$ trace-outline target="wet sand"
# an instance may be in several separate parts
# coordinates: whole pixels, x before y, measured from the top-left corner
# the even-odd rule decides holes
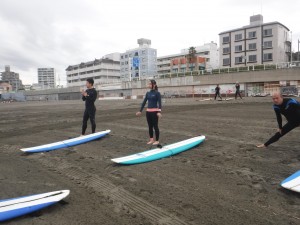
[[[200,99],[165,99],[162,120],[160,121],[161,143],[166,144],[172,143],[202,134],[208,137],[204,143],[193,149],[168,158],[140,165],[122,166],[112,163],[110,159],[150,149],[147,145],[147,130],[145,114],[140,118],[135,117],[135,113],[139,108],[141,100],[111,101],[97,101],[97,130],[112,129],[111,134],[105,138],[82,145],[41,154],[23,154],[19,149],[53,142],[78,136],[80,132],[84,105],[82,101],[39,102],[0,104],[0,186],[0,199],[64,189],[71,189],[70,196],[60,203],[36,213],[12,220],[6,224],[30,224],[35,225],[66,224],[168,224],[172,225],[181,224],[300,224],[300,194],[285,190],[279,186],[280,182],[300,168],[300,128],[293,131],[266,150],[256,149],[255,145],[268,139],[276,130],[277,125],[270,98],[248,98],[243,101],[197,101]],[[89,123],[87,132],[91,133]]]

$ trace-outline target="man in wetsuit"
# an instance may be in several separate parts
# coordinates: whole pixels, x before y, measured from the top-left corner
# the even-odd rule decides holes
[[[216,101],[217,95],[222,101],[222,98],[220,94],[221,87],[220,89],[219,85],[218,83],[215,89],[215,98],[214,98]]]
[[[294,99],[290,98],[283,98],[283,97],[280,93],[276,93],[272,95],[272,99],[274,103],[273,107],[276,115],[279,128],[277,133],[266,142],[265,144],[261,144],[256,147],[260,148],[264,148],[277,141],[283,136],[292,130],[300,125],[300,103]],[[281,114],[285,116],[288,122],[283,126],[282,125],[282,118]]]
[[[240,92],[240,85],[237,81],[235,87],[236,88],[235,97],[236,100],[237,98],[238,94],[241,100],[242,98]]]
[[[89,118],[92,126],[92,133],[95,133],[96,126],[95,119],[96,108],[94,104],[97,98],[97,92],[93,86],[94,85],[94,81],[92,78],[88,78],[86,81],[86,85],[87,89],[82,91],[82,100],[85,101],[85,109],[83,117],[82,131],[82,135],[85,135],[85,133],[87,126],[87,122]]]

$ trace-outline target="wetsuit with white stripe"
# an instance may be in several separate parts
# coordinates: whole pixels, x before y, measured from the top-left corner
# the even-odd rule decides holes
[[[278,132],[265,143],[265,147],[277,141],[283,136],[292,130],[300,125],[300,104],[297,100],[290,98],[284,98],[282,104],[280,105],[273,105],[277,120],[279,129],[282,131]],[[282,114],[286,118],[288,122],[283,126],[282,125]]]

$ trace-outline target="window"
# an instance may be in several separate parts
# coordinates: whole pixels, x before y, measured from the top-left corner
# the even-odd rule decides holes
[[[124,65],[124,62],[121,62],[121,65]]]
[[[206,58],[206,62],[209,62],[210,60],[210,58]]]
[[[225,36],[227,37],[223,37],[223,43],[229,43],[230,39],[229,36]]]
[[[266,61],[272,61],[273,60],[273,56],[272,53],[265,53],[263,56],[263,60]]]
[[[129,57],[132,57],[132,54],[129,54]]]
[[[125,58],[128,58],[128,55],[125,55]]]
[[[243,40],[242,39],[242,34],[236,34],[235,37],[235,41]]]
[[[121,59],[123,59],[123,55],[122,54]]]
[[[125,61],[125,65],[128,65],[128,61]]]
[[[139,55],[138,52],[134,52],[136,53],[133,55],[138,56]]]
[[[272,48],[272,41],[265,41],[263,45],[264,50],[265,49],[268,48]]]
[[[144,65],[142,65],[142,69],[146,69],[146,66]]]
[[[230,64],[230,58],[224,58],[223,61],[223,66],[226,66]]]
[[[250,43],[249,46],[249,50],[256,50],[256,43]]]
[[[243,56],[238,56],[240,57],[235,57],[235,64],[243,63]]]
[[[142,54],[145,54],[147,52],[144,50],[143,49]]]
[[[264,32],[264,36],[272,36],[272,29],[265,29]]]
[[[145,62],[147,60],[144,58],[142,58],[142,62]]]
[[[242,50],[242,45],[237,45],[239,46],[235,46],[235,52],[241,52]]]
[[[230,48],[229,47],[225,47],[224,49],[223,47],[223,54],[228,54],[230,52]]]
[[[256,62],[257,60],[257,55],[249,55],[248,60],[248,62]]]
[[[248,33],[248,37],[249,39],[256,38],[256,31],[253,31]]]

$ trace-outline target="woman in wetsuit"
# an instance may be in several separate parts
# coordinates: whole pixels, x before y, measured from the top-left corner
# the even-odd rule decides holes
[[[159,143],[159,134],[160,136],[158,125],[158,119],[162,117],[161,110],[162,106],[161,101],[161,95],[159,91],[158,93],[158,88],[155,80],[150,80],[148,87],[151,90],[146,93],[146,94],[142,104],[139,112],[136,113],[137,116],[141,116],[143,109],[144,108],[147,101],[148,101],[148,106],[146,112],[147,124],[148,122],[150,141],[146,144],[158,145]],[[155,135],[156,139],[154,142],[153,133],[153,129],[155,130]]]

